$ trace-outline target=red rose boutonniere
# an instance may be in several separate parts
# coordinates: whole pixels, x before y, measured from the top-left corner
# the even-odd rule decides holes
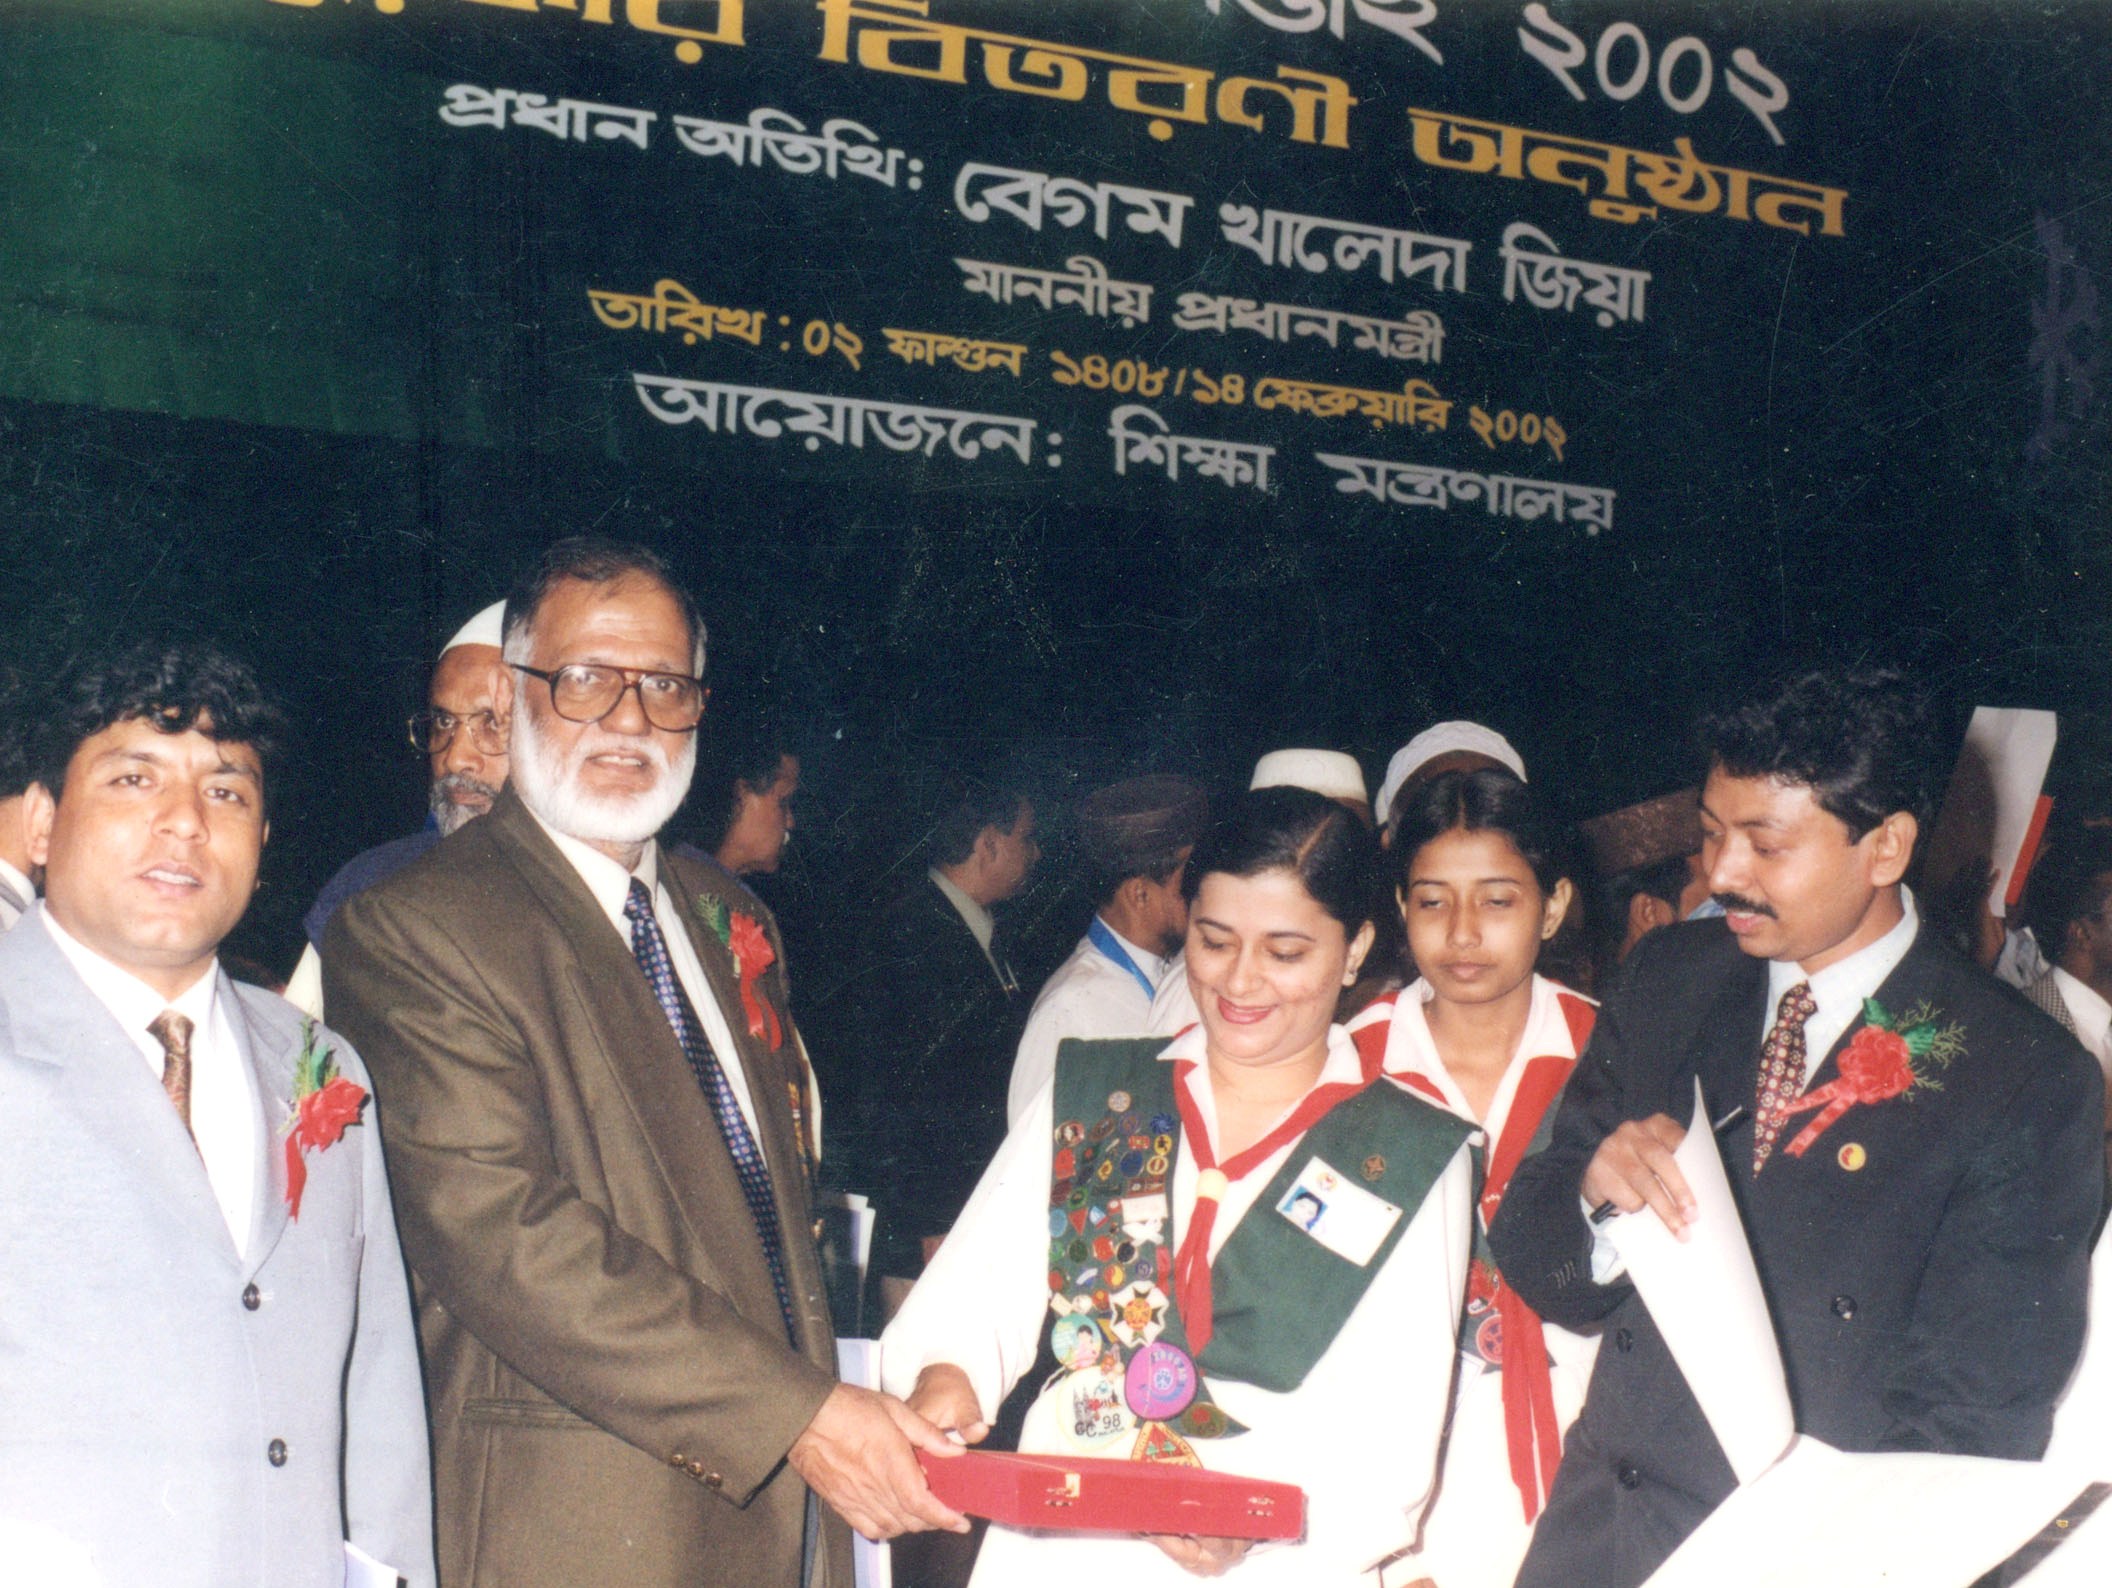
[[[293,1104],[283,1131],[285,1138],[286,1199],[291,1218],[298,1219],[306,1178],[305,1154],[311,1150],[319,1151],[336,1144],[347,1127],[357,1123],[369,1095],[365,1089],[338,1073],[333,1051],[319,1047],[318,1028],[312,1020],[303,1024],[303,1044],[296,1071]]]
[[[737,912],[731,915],[727,944],[734,958],[750,1035],[764,1040],[773,1052],[783,1045],[783,1031],[777,1012],[757,988],[758,979],[777,959],[767,935],[753,916]]]
[[[1945,1067],[1964,1051],[1963,1028],[1958,1023],[1940,1024],[1937,1009],[1924,1001],[1894,1021],[1874,998],[1864,1000],[1865,1026],[1856,1032],[1838,1062],[1838,1078],[1805,1094],[1788,1108],[1789,1116],[1815,1109],[1820,1111],[1784,1149],[1790,1156],[1801,1156],[1849,1107],[1905,1097],[1911,1102],[1917,1091],[1941,1089],[1929,1069]]]

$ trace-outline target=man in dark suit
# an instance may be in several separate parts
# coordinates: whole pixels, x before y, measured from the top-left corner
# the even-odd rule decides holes
[[[946,1451],[938,1433],[895,1400],[838,1383],[793,1098],[799,1047],[786,1005],[780,943],[712,869],[660,848],[654,839],[687,792],[705,702],[703,626],[662,563],[644,549],[582,539],[556,544],[508,602],[512,780],[489,815],[337,913],[323,958],[332,1015],[372,1047],[406,1252],[416,1284],[435,1437],[441,1577],[458,1588],[848,1588],[848,1522],[872,1536],[967,1523],[931,1496],[911,1447]]]
[[[1735,1486],[1731,1470],[1645,1306],[1585,1214],[1602,1204],[1684,1230],[1693,1200],[1673,1161],[1698,1076],[1711,1119],[1746,1111],[1719,1139],[1773,1317],[1800,1430],[1847,1451],[1931,1451],[2023,1459],[2043,1452],[2055,1402],[2081,1347],[2090,1245],[2104,1191],[2099,1070],[2071,1039],[2021,998],[1923,933],[1903,878],[1930,813],[1927,706],[1896,674],[1811,673],[1703,725],[1711,765],[1701,804],[1705,863],[1724,918],[1667,928],[1637,946],[1568,1087],[1549,1147],[1518,1169],[1490,1238],[1504,1275],[1545,1319],[1602,1334],[1596,1372],[1519,1580],[1520,1588],[1626,1588],[1642,1581]]]
[[[921,1272],[923,1241],[945,1235],[1005,1135],[1005,1089],[1027,1007],[992,908],[1019,893],[1040,857],[1033,804],[1017,786],[972,783],[957,792],[936,826],[929,872],[886,911],[857,990],[871,1017],[855,1036],[860,1113],[843,1137],[857,1186],[873,1196],[879,1218],[872,1267],[879,1275],[907,1281]]]

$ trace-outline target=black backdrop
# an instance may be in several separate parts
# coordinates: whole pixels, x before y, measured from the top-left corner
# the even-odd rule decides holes
[[[1687,776],[1682,726],[1701,697],[1787,655],[1865,655],[1913,663],[1953,700],[2061,709],[2067,757],[2105,741],[2108,472],[2096,284],[2112,269],[2112,5],[1464,4],[1443,0],[1167,0],[1061,5],[929,0],[938,43],[872,43],[919,20],[898,0],[359,0],[81,0],[0,16],[0,518],[11,640],[37,654],[143,624],[198,623],[247,650],[295,705],[306,734],[243,949],[286,964],[299,912],[335,863],[417,820],[422,771],[400,739],[435,645],[548,539],[591,529],[658,545],[700,589],[726,691],[785,703],[809,786],[779,902],[829,920],[906,863],[925,772],[986,757],[1024,761],[1050,795],[1151,765],[1235,781],[1261,749],[1306,742],[1355,750],[1370,767],[1437,714],[1499,725],[1577,815],[1660,791]],[[1225,204],[1470,244],[1462,283],[1338,250],[1328,228],[1267,261],[1229,235]],[[1520,221],[1573,261],[1649,275],[1639,312],[1505,299],[1504,235]],[[1065,275],[1078,255],[1152,291],[1148,315],[970,291],[961,258]],[[1441,330],[1435,358],[1358,347],[1356,321],[1193,329],[1226,296]],[[1269,449],[1267,483],[1202,473],[1208,445],[1116,463],[1115,409],[1134,402],[1178,435]],[[652,330],[609,325],[665,279],[728,314]],[[1006,168],[1046,201],[1038,226],[995,206],[966,164]],[[1102,184],[1182,196],[1180,242],[1126,224],[1136,204]],[[636,375],[674,377],[715,424],[660,422]],[[1382,501],[1317,453],[1412,466]],[[834,146],[743,134],[766,107]],[[956,339],[915,363],[891,350],[891,327]],[[1560,422],[1563,449],[1503,437],[1528,415]],[[1005,445],[928,409],[1016,420]],[[1419,156],[1411,108],[1449,129]]]

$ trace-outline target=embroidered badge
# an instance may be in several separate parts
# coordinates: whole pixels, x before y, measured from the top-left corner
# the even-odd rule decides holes
[[[1787,1108],[1786,1118],[1817,1109],[1817,1114],[1784,1149],[1789,1156],[1800,1157],[1851,1107],[1904,1097],[1911,1102],[1917,1092],[1941,1088],[1931,1071],[1946,1067],[1964,1051],[1963,1025],[1943,1022],[1936,1008],[1925,1000],[1894,1020],[1873,997],[1864,1001],[1865,1025],[1857,1031],[1838,1061],[1838,1078],[1801,1096]]]
[[[291,1110],[282,1131],[285,1137],[286,1199],[290,1217],[297,1221],[307,1176],[305,1154],[311,1150],[319,1152],[337,1143],[347,1127],[358,1122],[369,1093],[338,1072],[334,1051],[320,1046],[320,1028],[310,1019],[302,1025],[302,1048],[297,1062]]]

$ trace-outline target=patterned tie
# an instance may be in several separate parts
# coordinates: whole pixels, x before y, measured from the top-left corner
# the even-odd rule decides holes
[[[1753,1166],[1756,1175],[1761,1171],[1788,1116],[1789,1107],[1805,1089],[1807,1053],[1804,1026],[1817,1007],[1807,980],[1787,988],[1780,1001],[1775,1022],[1764,1040],[1760,1063]]]
[[[676,976],[647,887],[634,877],[623,911],[631,926],[632,948],[713,1111],[733,1162],[771,1274],[789,1339],[798,1340],[798,1329],[784,1259],[782,1236],[769,1171],[723,1069],[703,1033]]]
[[[149,1024],[148,1030],[161,1044],[165,1052],[162,1085],[187,1132],[192,1132],[190,1100],[193,1067],[191,1049],[194,1026],[189,1018],[172,1009],[165,1011]]]

